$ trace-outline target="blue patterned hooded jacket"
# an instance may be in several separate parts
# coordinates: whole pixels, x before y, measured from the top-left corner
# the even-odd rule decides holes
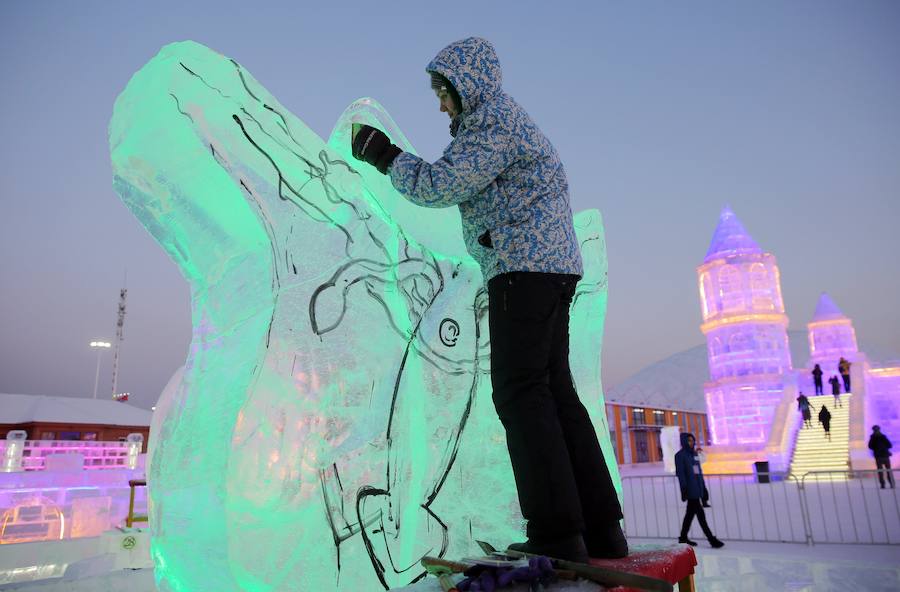
[[[454,138],[439,160],[431,164],[409,153],[402,153],[391,164],[390,175],[393,186],[415,204],[428,207],[459,206],[466,249],[480,265],[486,283],[497,275],[508,272],[523,271],[583,275],[579,245],[575,234],[565,171],[555,149],[522,108],[501,89],[502,75],[496,52],[489,42],[480,38],[468,38],[448,45],[425,67],[428,73],[436,72],[449,80],[460,96],[462,109],[452,123],[451,128]],[[489,231],[492,247],[479,244],[478,238]]]

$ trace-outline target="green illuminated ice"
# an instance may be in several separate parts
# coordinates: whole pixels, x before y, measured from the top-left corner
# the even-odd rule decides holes
[[[524,536],[502,427],[490,399],[487,303],[480,271],[464,251],[457,209],[429,210],[410,205],[374,168],[353,161],[348,151],[351,121],[381,126],[404,150],[414,150],[386,112],[371,98],[357,101],[341,116],[327,144],[282,106],[237,63],[193,42],[168,45],[136,74],[116,102],[109,132],[116,192],[179,267],[192,289],[193,338],[183,374],[163,393],[154,421],[149,475],[154,559],[161,591],[371,591],[408,584],[422,574],[418,561],[423,555],[475,555],[474,537],[505,544]],[[577,386],[593,418],[614,480],[619,483],[609,438],[600,384],[600,349],[606,304],[606,258],[600,214],[593,210],[575,216],[586,268],[573,308],[571,364]]]

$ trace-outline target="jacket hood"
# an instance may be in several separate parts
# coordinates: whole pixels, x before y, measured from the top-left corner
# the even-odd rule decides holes
[[[439,52],[425,68],[428,73],[436,72],[449,80],[460,96],[463,112],[470,112],[499,93],[502,88],[502,72],[495,50],[489,41],[476,37],[470,37],[450,44]]]
[[[680,434],[680,438],[681,446],[684,449],[690,450],[688,442],[688,438],[690,437],[694,438],[696,443],[696,439],[692,433],[685,432]]]

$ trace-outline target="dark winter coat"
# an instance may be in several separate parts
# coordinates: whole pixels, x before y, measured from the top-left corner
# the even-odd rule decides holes
[[[836,377],[832,377],[829,381],[832,387],[832,395],[840,395],[840,380]]]
[[[703,498],[706,491],[706,488],[698,455],[695,451],[689,448],[687,439],[694,435],[687,433],[680,434],[681,450],[674,455],[675,466],[683,501]]]
[[[842,358],[838,366],[839,371],[841,375],[849,375],[850,371],[851,363],[848,361]]]
[[[461,98],[462,110],[450,127],[454,138],[438,161],[431,163],[409,153],[400,153],[391,166],[390,175],[393,186],[413,203],[428,207],[459,206],[466,249],[480,266],[485,282],[501,273],[519,271],[582,275],[583,270],[579,244],[575,233],[566,174],[557,152],[521,106],[503,91],[501,67],[493,47],[486,40],[473,37],[456,42],[443,49],[426,68],[427,72],[440,74],[450,81]]]
[[[830,430],[830,425],[831,415],[827,408],[823,405],[818,415],[818,420],[823,426],[826,432]]]
[[[891,456],[890,448],[892,447],[892,444],[885,434],[878,432],[880,433],[873,433],[870,438],[868,445],[868,448],[872,450],[875,458],[885,458]]]
[[[823,372],[821,369],[817,364],[812,371],[812,374],[816,383],[821,385]]]

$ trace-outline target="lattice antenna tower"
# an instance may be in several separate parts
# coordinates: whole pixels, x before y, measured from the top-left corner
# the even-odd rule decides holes
[[[127,287],[123,287],[120,291],[120,296],[118,305],[117,324],[115,345],[112,376],[112,398],[115,399],[117,392],[118,367],[121,343],[124,341],[124,324],[126,313],[126,307]],[[127,272],[123,283],[127,285]]]

